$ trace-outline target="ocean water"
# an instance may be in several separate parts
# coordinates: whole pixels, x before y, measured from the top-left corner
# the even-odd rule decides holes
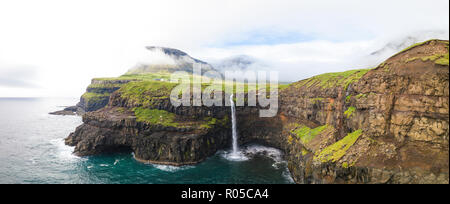
[[[292,183],[286,164],[281,157],[281,152],[275,149],[256,145],[241,147],[248,159],[244,161],[234,161],[227,159],[229,149],[221,151],[198,165],[181,167],[146,164],[140,163],[134,160],[132,153],[125,153],[83,157],[79,157],[72,155],[73,148],[64,145],[63,139],[73,132],[77,126],[82,123],[80,116],[55,116],[48,113],[76,103],[78,99],[20,98],[22,99],[0,98],[0,183],[99,183],[103,184],[140,183],[171,183],[182,184],[187,183],[212,184],[216,183],[233,184],[241,184]]]

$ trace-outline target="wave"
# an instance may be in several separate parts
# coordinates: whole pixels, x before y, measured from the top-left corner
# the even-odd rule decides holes
[[[254,144],[256,145],[250,145],[242,147],[239,152],[235,153],[234,154],[232,150],[227,150],[219,152],[220,155],[224,158],[231,161],[245,161],[250,159],[257,155],[261,155],[265,156],[274,160],[276,162],[272,165],[277,168],[281,165],[279,164],[285,163],[285,162],[282,157],[283,153],[279,150],[275,148],[258,145]]]
[[[60,159],[64,161],[76,161],[81,159],[81,158],[73,154],[74,148],[75,147],[72,147],[65,145],[64,139],[53,139],[48,142],[55,147],[56,147],[56,156]]]
[[[182,167],[174,166],[166,165],[150,164],[154,167],[160,170],[167,172],[175,172],[188,169],[193,168],[193,166],[180,166]]]

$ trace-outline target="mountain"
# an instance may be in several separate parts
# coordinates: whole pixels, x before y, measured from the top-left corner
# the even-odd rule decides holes
[[[190,56],[186,53],[180,50],[166,47],[149,46],[145,48],[153,54],[160,55],[161,58],[164,58],[164,60],[159,60],[151,61],[139,64],[135,67],[131,68],[125,75],[139,74],[154,73],[164,72],[173,73],[179,71],[184,71],[189,73],[193,73],[193,64],[196,63],[201,65],[202,70],[202,74],[209,71],[214,71],[214,68],[209,64],[203,61],[197,59]]]

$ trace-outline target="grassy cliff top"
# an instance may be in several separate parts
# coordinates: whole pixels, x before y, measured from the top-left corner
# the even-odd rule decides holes
[[[327,73],[315,76],[308,79],[303,80],[294,84],[297,87],[304,87],[309,88],[313,86],[316,86],[325,89],[336,87],[343,87],[345,90],[351,84],[356,82],[363,76],[371,69],[359,69],[357,70],[351,70],[343,72]]]
[[[439,40],[433,39],[427,41],[415,44],[407,48],[396,54],[387,60],[383,64],[395,61],[400,61],[398,62],[404,64],[418,60],[425,62],[429,61],[433,62],[438,65],[449,66],[449,41],[445,40]]]
[[[376,67],[384,67],[387,61],[388,62],[395,59],[396,56],[400,56],[406,54],[408,55],[408,58],[401,63],[406,63],[417,60],[428,61],[433,61],[435,64],[447,66],[449,65],[449,40],[440,40],[434,39],[423,42],[414,44],[394,55],[378,66]],[[292,86],[299,88],[303,87],[307,88],[314,87],[318,87],[322,89],[326,89],[336,87],[343,87],[345,90],[351,84],[357,82],[361,78],[369,71],[374,68],[368,69],[361,69],[345,71],[343,72],[327,73],[311,77],[292,84]],[[414,52],[417,48],[421,51],[415,54]],[[283,86],[279,88],[283,89],[290,86]],[[412,53],[409,51],[414,51]]]
[[[209,129],[213,128],[217,126],[226,126],[229,122],[228,116],[221,119],[210,117],[205,117],[201,119],[195,120],[189,119],[191,120],[186,120],[185,118],[181,118],[175,114],[164,110],[152,109],[137,107],[132,110],[134,113],[138,122],[143,122],[148,124],[157,125],[161,125],[167,127],[185,128],[190,127],[194,127],[197,129]]]
[[[95,78],[92,80],[105,81],[109,81],[128,80],[139,80],[144,81],[162,79],[167,81],[170,79],[171,73],[167,72],[159,72],[157,73],[136,74],[126,74],[118,77],[100,78]]]
[[[432,42],[438,42],[442,43],[447,44],[447,46],[449,45],[449,41],[447,40],[431,39],[423,42],[416,43],[404,49],[395,55],[397,55],[403,53],[416,47],[431,43]]]

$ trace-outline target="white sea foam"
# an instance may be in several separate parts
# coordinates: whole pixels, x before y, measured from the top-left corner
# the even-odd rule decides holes
[[[66,161],[74,161],[82,158],[76,156],[73,154],[74,148],[75,147],[66,146],[63,139],[53,139],[49,141],[50,143],[51,144],[56,147],[57,154],[55,155],[59,158]]]
[[[153,167],[166,172],[176,172],[182,170],[193,168],[195,166],[179,166],[163,165],[159,164],[145,163],[152,166]],[[133,151],[132,155],[134,159],[135,158],[136,160],[135,155]]]
[[[270,158],[274,160],[276,162],[272,165],[276,168],[277,168],[281,165],[280,164],[285,162],[282,157],[283,153],[278,149],[270,147],[268,147],[260,145],[250,145],[252,146],[247,146],[244,151],[246,155],[254,155],[261,154]]]
[[[188,169],[193,168],[193,166],[180,166],[182,167],[174,166],[166,165],[150,164],[154,167],[160,170],[168,172],[175,172]]]
[[[232,150],[219,152],[220,155],[224,158],[231,161],[244,161],[248,160],[256,155],[263,155],[270,158],[274,160],[274,164],[272,166],[277,169],[283,167],[286,162],[284,161],[282,157],[283,153],[279,150],[275,148],[263,146],[261,145],[248,145],[250,146],[245,146],[241,148],[239,152],[235,153]]]
[[[232,161],[245,161],[249,159],[242,151],[235,152],[232,150],[230,151],[226,151],[220,152],[221,156],[226,159]]]
[[[283,168],[286,170],[282,172],[282,176],[290,183],[295,183],[295,182],[290,174],[286,164],[287,163],[283,158],[283,154],[281,150],[275,148],[263,146],[261,145],[251,145],[246,147],[243,151],[244,151],[246,155],[252,156],[260,154],[270,158],[274,160],[274,164],[272,166],[277,169]]]

